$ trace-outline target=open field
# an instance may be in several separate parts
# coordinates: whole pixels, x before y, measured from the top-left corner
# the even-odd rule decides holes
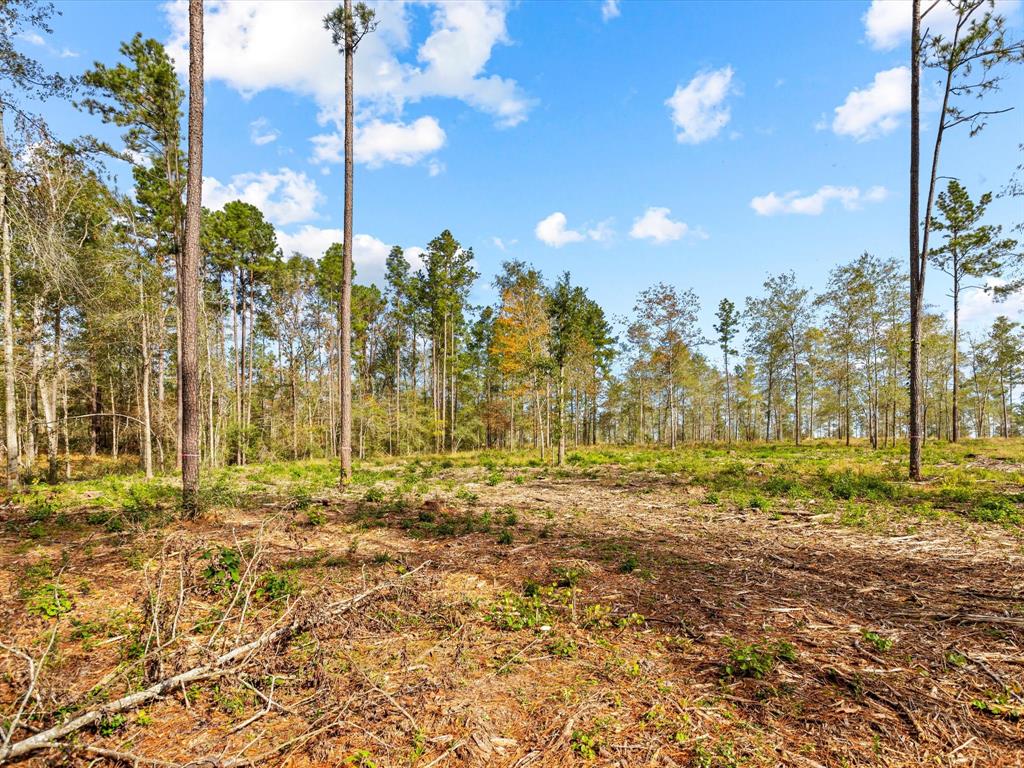
[[[1024,440],[926,445],[926,483],[903,482],[905,453],[835,445],[682,448],[676,451],[600,447],[573,452],[565,470],[542,465],[533,454],[474,454],[362,462],[345,494],[335,490],[336,465],[315,461],[228,468],[206,478],[206,518],[186,525],[175,521],[173,482],[122,474],[29,490],[4,506],[0,538],[0,643],[0,702],[5,730],[25,699],[14,743],[85,712],[99,712],[87,727],[26,758],[38,765],[150,764],[336,766],[550,765],[711,766],[1024,766]],[[196,667],[202,672],[125,711],[104,710],[103,705]],[[234,649],[276,630],[272,640],[214,664]]]

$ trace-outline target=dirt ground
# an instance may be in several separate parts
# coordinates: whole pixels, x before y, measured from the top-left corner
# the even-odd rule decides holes
[[[29,547],[13,525],[0,538],[0,641],[36,660],[54,639],[15,740],[215,657],[269,629],[296,623],[298,631],[132,711],[108,715],[55,748],[28,756],[30,765],[138,765],[437,766],[1024,766],[1024,549],[1019,533],[997,525],[939,520],[870,529],[845,526],[809,501],[760,509],[726,509],[705,501],[706,490],[673,477],[609,467],[598,472],[522,472],[494,484],[483,469],[442,469],[425,495],[404,504],[361,489],[288,502],[270,498],[221,512],[204,522],[113,532],[75,524],[86,511],[69,512],[67,531]],[[49,561],[73,610],[31,611],[31,575]],[[0,662],[0,708],[14,713],[30,679],[26,658],[8,652]],[[331,608],[374,585],[386,585],[348,611]],[[225,548],[241,553],[238,563],[223,562]]]

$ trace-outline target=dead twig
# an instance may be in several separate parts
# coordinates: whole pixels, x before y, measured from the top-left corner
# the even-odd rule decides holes
[[[286,640],[296,634],[307,630],[318,623],[338,616],[359,606],[373,596],[397,587],[401,581],[414,575],[430,563],[426,560],[418,567],[402,575],[399,581],[383,582],[367,589],[352,597],[329,606],[321,614],[296,618],[290,624],[264,633],[250,642],[225,652],[210,662],[188,670],[156,683],[148,688],[122,697],[102,707],[89,710],[65,723],[50,728],[6,747],[0,755],[0,763],[20,758],[35,751],[49,748],[67,736],[101,720],[107,715],[136,708],[177,688],[214,674],[222,674],[225,668],[242,663],[256,651]]]

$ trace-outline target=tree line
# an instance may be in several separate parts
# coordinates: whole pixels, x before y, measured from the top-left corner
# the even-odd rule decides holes
[[[962,293],[1002,277],[1001,299],[1022,287],[1020,245],[986,217],[993,193],[973,194],[954,178],[938,185],[937,167],[941,131],[965,123],[977,129],[994,110],[964,114],[948,103],[933,159],[923,243],[915,218],[910,275],[899,262],[865,253],[832,269],[823,290],[815,292],[790,271],[768,276],[759,295],[721,300],[711,330],[700,327],[700,299],[693,291],[661,283],[641,292],[629,317],[611,318],[568,273],[550,279],[524,261],[508,261],[492,282],[499,299],[491,306],[473,306],[472,289],[479,279],[472,251],[445,229],[414,259],[394,247],[381,286],[357,282],[351,255],[351,162],[346,173],[346,240],[316,257],[281,252],[274,227],[257,207],[239,200],[212,211],[198,207],[201,128],[201,4],[193,2],[194,49],[189,141],[181,134],[185,94],[163,45],[139,34],[122,45],[115,64],[96,63],[77,83],[48,73],[14,48],[13,40],[27,28],[48,31],[49,6],[25,0],[0,13],[0,105],[15,116],[13,134],[0,136],[0,233],[2,237],[5,449],[9,484],[42,472],[51,483],[71,475],[72,453],[136,457],[146,474],[183,468],[196,482],[198,469],[282,457],[341,457],[344,474],[346,447],[355,455],[532,448],[542,457],[562,464],[570,447],[605,442],[674,446],[686,442],[864,438],[878,448],[921,439],[1022,435],[1024,425],[1024,338],[1020,324],[1002,315],[986,330],[965,334],[959,325]],[[912,54],[945,71],[950,99],[996,89],[995,65],[1020,57],[1020,45],[1005,42],[1002,19],[979,3],[957,2],[965,37],[948,41],[914,32]],[[39,97],[72,99],[78,108],[121,130],[122,148],[87,138],[60,140],[18,104]],[[345,57],[347,79],[357,43],[374,28],[372,11],[341,8],[324,22]],[[948,318],[922,302],[925,267],[944,273],[954,309]],[[133,192],[120,192],[105,166],[112,156],[131,164]],[[1020,195],[1017,177],[1000,194]],[[982,77],[957,85],[972,69]]]

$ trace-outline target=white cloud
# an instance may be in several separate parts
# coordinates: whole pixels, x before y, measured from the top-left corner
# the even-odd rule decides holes
[[[225,203],[235,200],[241,200],[259,208],[274,225],[286,225],[310,220],[316,216],[315,209],[323,199],[315,182],[304,173],[281,167],[277,173],[266,172],[236,174],[225,184],[212,177],[204,177],[202,194],[204,205],[211,209],[220,209]]]
[[[614,18],[619,17],[621,13],[619,0],[605,0],[602,4],[601,11],[602,19],[606,22]]]
[[[286,257],[296,252],[310,258],[317,259],[321,258],[329,246],[335,243],[340,243],[343,239],[343,233],[341,229],[335,228],[321,228],[311,225],[305,225],[293,232],[278,231],[277,236],[278,242],[283,252]]]
[[[279,131],[271,127],[266,117],[261,117],[249,123],[250,131],[250,139],[252,143],[258,146],[262,146],[276,141],[280,135]]]
[[[505,252],[510,248],[517,244],[519,240],[515,239],[505,240],[499,237],[495,236],[491,238],[492,242],[500,251]]]
[[[408,124],[400,122],[384,122],[375,119],[356,127],[354,145],[356,161],[372,167],[379,167],[386,163],[412,165],[441,148],[446,141],[446,134],[434,117],[425,116]],[[312,137],[313,149],[313,163],[342,163],[344,158],[344,139],[342,133],[329,133]]]
[[[843,104],[836,108],[832,127],[835,134],[851,136],[858,141],[866,141],[891,132],[899,125],[901,115],[909,110],[910,92],[910,70],[905,65],[877,73],[868,87],[851,91]]]
[[[555,212],[539,222],[535,228],[535,236],[547,245],[557,248],[567,244],[589,240],[596,242],[607,242],[614,237],[614,231],[611,226],[613,219],[604,220],[583,231],[568,228],[565,214],[561,212]],[[515,240],[508,244],[515,244]],[[499,239],[495,238],[496,245]]]
[[[446,165],[442,162],[436,159],[432,159],[427,163],[428,173],[429,177],[435,177],[441,175],[446,169]]]
[[[512,127],[525,120],[534,101],[523,94],[516,81],[484,73],[495,45],[510,43],[506,27],[507,4],[495,1],[464,0],[460,2],[443,2],[436,5],[432,17],[432,32],[416,53],[422,67],[406,68],[400,91],[404,97],[414,100],[431,96],[444,96],[459,99],[492,116],[500,127]]]
[[[404,249],[403,253],[412,270],[415,271],[423,268],[424,264],[423,257],[426,252],[424,248],[413,246]]]
[[[888,191],[883,186],[874,186],[863,192],[856,186],[839,187],[825,184],[812,194],[803,196],[796,190],[780,195],[773,192],[752,199],[750,205],[757,214],[764,216],[771,216],[783,214],[796,214],[817,216],[823,213],[828,203],[837,199],[845,210],[857,210],[865,203],[875,203],[883,201],[888,195]]]
[[[648,207],[642,216],[635,218],[629,234],[633,239],[647,239],[656,244],[661,244],[678,240],[688,235],[704,239],[708,236],[701,230],[693,230],[686,223],[670,219],[670,209],[665,207]]]
[[[431,97],[456,98],[492,116],[501,128],[524,121],[533,103],[515,81],[486,72],[495,46],[509,44],[505,20],[508,7],[503,1],[435,3],[430,18],[431,32],[417,49],[415,64],[398,58],[410,49],[416,6],[404,3],[376,3],[377,28],[360,42],[356,75],[357,118],[400,118],[404,104]],[[211,0],[205,4],[205,77],[223,82],[247,97],[268,89],[279,89],[313,98],[319,107],[321,123],[342,124],[343,84],[342,59],[323,27],[322,19],[336,4],[336,0],[297,2]],[[188,20],[186,0],[174,0],[163,5],[171,31],[167,47],[181,73],[187,65]]]
[[[892,50],[910,39],[912,5],[910,0],[873,0],[862,18],[864,24],[866,37],[873,48],[880,50]],[[956,16],[953,6],[946,0],[940,0],[930,11],[931,3],[923,3],[923,9],[927,14],[922,21],[922,29],[948,37],[955,25]],[[1020,0],[996,0],[996,12],[1006,16],[1014,14],[1020,5]],[[981,8],[977,13],[983,13],[987,8]]]
[[[699,73],[684,87],[678,85],[672,96],[665,102],[671,110],[673,122],[677,129],[676,138],[679,143],[697,144],[715,137],[730,120],[730,108],[724,104],[725,99],[735,90],[732,85],[733,71],[731,67],[727,66],[717,70]]]
[[[971,326],[981,328],[990,324],[998,315],[1004,315],[1015,322],[1024,319],[1024,292],[1018,292],[1010,295],[1005,301],[996,302],[990,291],[975,289],[963,292],[960,299],[960,320],[962,325]],[[1007,281],[997,278],[988,278],[985,285],[990,289],[994,287],[1004,285]],[[952,321],[952,310],[950,309],[946,316]]]
[[[567,228],[567,220],[565,214],[561,212],[555,212],[539,222],[535,228],[535,236],[547,245],[558,248],[570,243],[585,241],[586,237],[583,233]]]
[[[610,218],[599,222],[591,228],[587,229],[587,237],[596,242],[608,242],[614,238],[614,231],[612,227],[613,219]]]
[[[59,58],[75,58],[80,55],[78,52],[66,47],[58,49],[48,44],[46,39],[41,35],[36,32],[28,31],[18,35],[20,38],[33,45],[45,48],[49,54],[53,55]]]

